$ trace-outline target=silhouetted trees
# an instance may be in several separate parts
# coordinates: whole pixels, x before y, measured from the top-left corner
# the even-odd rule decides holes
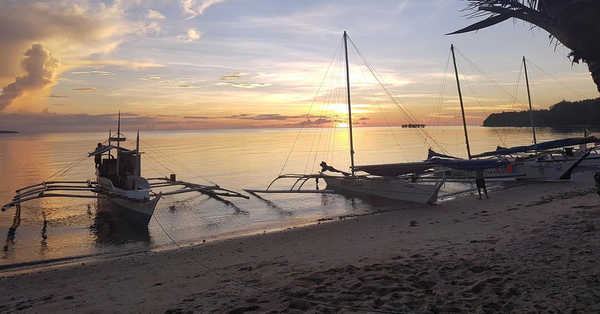
[[[600,98],[574,102],[562,101],[552,106],[547,110],[534,110],[533,115],[534,125],[537,127],[545,127],[564,128],[581,126],[590,127],[600,127]],[[522,111],[518,112],[511,112],[493,113],[484,120],[483,125],[490,127],[526,127],[530,126],[529,115],[529,111]]]

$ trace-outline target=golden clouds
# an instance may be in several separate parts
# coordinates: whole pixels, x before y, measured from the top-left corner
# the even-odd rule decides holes
[[[58,61],[45,49],[39,44],[34,44],[30,49],[25,52],[25,57],[21,63],[26,74],[22,76],[18,76],[14,82],[4,87],[0,99],[0,111],[12,104],[13,101],[29,90],[39,90],[53,83],[54,76],[58,66]]]

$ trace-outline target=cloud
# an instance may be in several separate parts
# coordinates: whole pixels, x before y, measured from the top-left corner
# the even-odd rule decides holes
[[[26,74],[22,76],[18,76],[14,82],[4,87],[0,99],[0,111],[8,106],[16,99],[24,94],[27,90],[39,90],[53,83],[54,76],[59,62],[45,49],[39,44],[34,44],[30,49],[25,52],[25,57],[22,61],[21,64]]]
[[[243,76],[247,76],[249,73],[238,72],[236,73],[229,74],[221,77],[221,81],[215,85],[222,86],[231,86],[239,88],[244,88],[248,89],[264,87],[271,86],[271,84],[269,83],[240,82],[236,80],[240,79]]]
[[[277,121],[292,119],[305,118],[306,116],[307,115],[291,116],[287,116],[279,114],[261,114],[257,115],[241,117],[240,119],[255,120],[279,120]]]
[[[119,59],[81,59],[71,63],[72,66],[78,67],[91,66],[95,67],[108,66],[116,66],[128,68],[136,70],[150,68],[159,68],[164,67],[164,65],[150,61],[123,60]],[[84,71],[80,73],[85,73]]]
[[[199,15],[202,15],[206,9],[207,9],[211,6],[226,1],[224,0],[202,0],[198,1],[190,0],[180,0],[180,4],[185,13],[189,15],[186,19],[191,19]]]
[[[272,85],[268,83],[255,83],[235,82],[220,82],[216,84],[218,85],[223,86],[228,85],[239,88],[243,88],[250,89],[254,88],[267,87]]]
[[[92,5],[84,1],[56,1],[48,2],[24,0],[20,1],[0,1],[0,8],[0,53],[0,78],[14,77],[20,73],[18,66],[21,53],[35,43],[40,43],[61,60],[62,66],[68,66],[73,60],[92,55],[102,55],[113,51],[122,41],[124,35],[136,31],[137,26],[133,25],[125,20],[121,1],[115,1],[112,5],[100,4]]]
[[[296,123],[290,124],[286,124],[287,127],[306,126],[320,126],[324,124],[328,124],[334,122],[334,120],[325,118],[318,118],[320,119],[312,120],[310,119]]]
[[[53,132],[76,131],[104,131],[116,125],[117,114],[62,114],[52,113],[47,111],[40,113],[29,113],[31,114],[18,113],[0,114],[0,123],[4,128],[17,130],[27,132]],[[138,128],[143,129],[169,129],[177,126],[177,121],[167,118],[162,118],[154,116],[148,116],[131,113],[121,113],[121,125],[130,130]]]
[[[146,17],[149,19],[153,19],[162,20],[166,18],[163,14],[156,10],[149,9]]]
[[[71,90],[76,91],[84,91],[82,92],[96,91],[96,88],[90,87],[86,87],[84,88],[74,88]]]
[[[227,118],[238,119],[243,119],[243,118],[251,116],[250,114],[238,114],[236,115],[232,115],[227,117]]]
[[[181,35],[177,36],[177,39],[186,42],[192,42],[198,40],[202,37],[203,34],[202,33],[197,31],[193,28],[190,28],[185,35]]]
[[[247,73],[239,72],[238,73],[234,73],[222,76],[221,79],[222,80],[228,81],[231,80],[236,80],[240,78],[245,75],[247,75]]]
[[[266,121],[281,121],[299,119],[306,119],[310,120],[311,118],[315,119],[323,119],[325,116],[303,115],[292,115],[270,114],[234,114],[236,115],[222,116],[184,116],[184,119],[195,119],[199,120],[218,119],[234,119],[243,120]]]
[[[214,117],[202,116],[185,116],[182,118],[187,119],[192,119],[201,120],[214,119]]]
[[[47,97],[54,98],[66,98],[69,96],[62,95],[58,95],[52,94]]]

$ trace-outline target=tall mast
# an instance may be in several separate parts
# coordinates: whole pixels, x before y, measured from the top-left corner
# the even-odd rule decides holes
[[[118,178],[119,174],[119,157],[120,139],[120,111],[119,109],[118,117],[118,121],[117,138],[117,150],[116,155],[117,153],[116,164],[116,175]]]
[[[533,121],[533,114],[531,96],[529,83],[527,67],[526,63],[526,59],[523,55],[523,62],[527,88],[529,107],[529,113],[530,125],[532,129],[533,139],[534,144],[537,144],[536,133],[535,127]]]
[[[345,30],[343,35],[344,43],[345,55],[346,69],[347,91],[348,115],[349,127],[350,147],[351,169],[353,177],[355,173],[354,166],[354,155],[353,138],[352,125],[351,102],[350,89],[349,66],[348,60],[347,37],[347,33]]]
[[[459,76],[456,61],[454,49],[454,45],[452,43],[451,48],[451,49],[453,60],[457,85],[460,103],[462,116],[463,125],[467,151],[468,157],[470,159],[472,159],[471,154],[469,141],[466,122],[463,101],[462,94],[461,90]]]

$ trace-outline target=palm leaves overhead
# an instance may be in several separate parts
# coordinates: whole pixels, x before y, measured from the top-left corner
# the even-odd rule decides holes
[[[600,24],[598,20],[600,16],[600,0],[464,0],[468,2],[466,10],[470,18],[482,18],[484,19],[469,26],[449,34],[449,35],[458,34],[474,31],[489,27],[511,18],[515,18],[529,23],[545,30],[550,34],[551,39],[555,39],[572,50],[570,55],[573,62],[583,61],[587,63],[596,84],[600,92]]]

